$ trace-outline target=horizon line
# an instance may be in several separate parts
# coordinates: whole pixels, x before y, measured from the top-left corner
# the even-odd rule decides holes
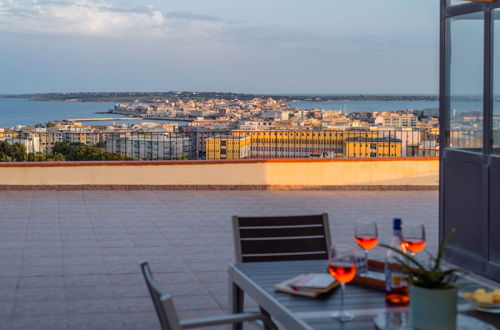
[[[236,94],[262,96],[439,96],[439,93],[260,93],[244,92],[222,91],[190,91],[186,90],[182,91],[171,90],[169,91],[82,91],[60,92],[35,92],[13,93],[0,93],[0,96],[12,96],[35,95],[58,94],[87,94],[110,93],[124,94],[131,93],[195,93],[206,94],[210,93],[219,94]]]

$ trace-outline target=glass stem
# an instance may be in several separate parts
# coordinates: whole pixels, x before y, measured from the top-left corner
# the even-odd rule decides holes
[[[341,283],[341,300],[340,315],[343,315],[344,311],[344,297],[345,287],[345,283]]]
[[[364,270],[366,272],[368,272],[368,251],[366,250],[364,250],[365,257],[365,261]]]

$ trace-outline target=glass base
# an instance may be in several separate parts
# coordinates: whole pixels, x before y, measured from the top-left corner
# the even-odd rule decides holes
[[[331,314],[331,317],[341,322],[346,322],[350,321],[354,319],[354,315],[351,313],[344,311],[342,312],[335,312]]]

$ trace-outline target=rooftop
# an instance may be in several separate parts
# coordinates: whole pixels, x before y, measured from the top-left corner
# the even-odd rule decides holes
[[[377,220],[382,241],[388,241],[390,235],[391,219],[397,216],[408,222],[417,222],[426,224],[428,245],[433,250],[437,244],[438,220],[438,197],[436,191],[145,191],[93,191],[0,191],[0,329],[158,329],[157,319],[139,268],[139,261],[147,259],[161,285],[172,294],[181,317],[197,317],[228,312],[228,283],[226,273],[227,264],[234,261],[230,215],[289,215],[323,213],[329,213],[333,241],[353,244],[353,223],[359,219]],[[382,255],[384,251],[379,248],[373,254]]]
[[[368,137],[355,137],[353,138],[348,138],[344,141],[349,142],[385,142],[400,143],[403,141],[400,139],[388,137],[366,138]]]

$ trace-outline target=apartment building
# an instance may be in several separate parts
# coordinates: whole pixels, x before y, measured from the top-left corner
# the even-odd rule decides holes
[[[262,118],[266,120],[266,119],[277,120],[289,120],[289,116],[290,112],[288,111],[279,111],[276,110],[272,111],[263,111],[261,115]]]
[[[206,145],[206,159],[212,160],[225,159],[242,159],[247,158],[251,156],[251,140],[250,136],[244,136],[224,135],[226,136],[212,137],[205,139]]]
[[[418,122],[418,118],[413,114],[405,114],[390,112],[383,112],[375,118],[375,124],[380,125],[384,127],[402,128],[409,127],[416,127]]]
[[[24,146],[25,149],[27,153],[36,153],[43,152],[43,151],[41,147],[39,135],[31,134],[30,135],[21,137],[15,137],[11,135],[9,136],[5,136],[3,140],[12,145],[18,143]]]
[[[402,157],[402,141],[399,139],[392,139],[385,137],[356,137],[354,138],[348,138],[345,140],[344,147],[345,156],[349,158],[364,158],[387,157]]]
[[[166,159],[172,159],[177,158],[190,157],[190,138],[175,134],[164,134],[132,133],[128,132],[126,133],[112,133],[108,134],[106,144],[106,151],[125,155],[134,158],[143,160]]]
[[[286,130],[280,131],[232,131],[233,136],[250,136],[251,140],[251,151],[252,157],[264,158],[309,157],[326,157],[330,158],[337,157],[342,157],[344,154],[344,140],[350,137],[377,137],[377,131],[336,131],[332,130],[328,131],[315,131],[311,130],[305,131]]]
[[[40,140],[40,145],[42,149],[42,152],[47,153],[48,153],[52,152],[53,146],[54,148],[55,143],[65,141],[65,136],[64,132],[58,131],[50,131],[44,130],[42,131],[38,131],[35,133],[39,136]]]
[[[78,131],[70,131],[68,132],[64,132],[63,136],[63,140],[69,143],[82,143],[88,145],[94,145],[103,140],[102,134],[96,133],[98,132],[88,131],[84,132]]]

